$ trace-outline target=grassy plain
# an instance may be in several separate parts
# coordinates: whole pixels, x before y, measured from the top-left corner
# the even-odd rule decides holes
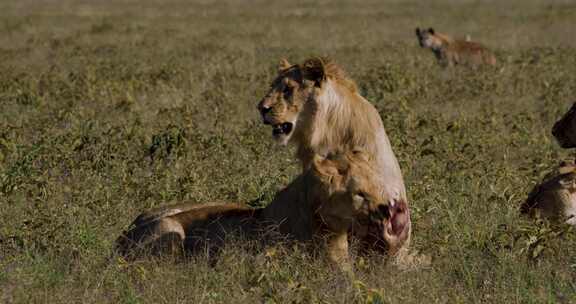
[[[374,1],[222,1],[147,0],[135,1],[10,0],[0,2],[0,303],[550,303],[576,303],[576,231],[520,218],[517,209],[533,185],[570,152],[560,149],[549,134],[552,124],[576,98],[576,3],[569,1]],[[261,207],[300,171],[291,150],[274,146],[268,128],[260,124],[255,107],[267,89],[280,56],[297,62],[313,55],[328,55],[341,64],[358,83],[363,94],[379,109],[404,173],[413,211],[414,247],[434,258],[431,268],[403,272],[383,262],[383,257],[367,257],[357,265],[357,281],[348,285],[320,260],[297,247],[279,248],[275,255],[256,252],[248,246],[229,246],[214,268],[202,257],[183,263],[155,260],[126,263],[109,258],[113,240],[141,210],[183,199],[201,202],[217,200],[248,202]],[[499,68],[441,70],[430,53],[418,47],[413,31],[416,26],[433,26],[437,30],[483,42],[497,53]]]

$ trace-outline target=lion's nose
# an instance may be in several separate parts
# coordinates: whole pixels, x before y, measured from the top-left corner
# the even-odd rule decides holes
[[[260,109],[261,114],[264,115],[268,113],[269,111],[270,113],[271,107],[265,106],[261,106]]]
[[[259,107],[259,108],[263,121],[263,122],[266,126],[267,125],[271,123],[266,119],[265,115],[270,112],[271,108],[272,107],[263,106]]]
[[[262,105],[258,107],[259,112],[260,110],[260,114],[262,117],[262,121],[265,125],[269,125],[271,123],[267,120],[266,119],[266,114],[272,110],[272,108],[264,105]]]

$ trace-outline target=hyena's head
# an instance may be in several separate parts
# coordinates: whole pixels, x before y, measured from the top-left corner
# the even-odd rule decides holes
[[[436,34],[433,28],[424,29],[416,28],[415,32],[418,39],[419,45],[423,48],[437,49],[441,47],[444,43],[442,39]]]

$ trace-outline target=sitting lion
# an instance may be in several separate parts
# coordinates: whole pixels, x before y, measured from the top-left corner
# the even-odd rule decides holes
[[[565,222],[571,225],[576,225],[576,166],[573,161],[561,163],[558,171],[546,177],[542,183],[534,187],[525,203],[521,207],[521,212],[536,216],[544,217],[556,222]]]
[[[564,114],[562,118],[555,123],[552,130],[552,133],[562,148],[572,148],[576,147],[576,101],[572,106],[567,113]]]
[[[422,30],[417,27],[415,31],[419,43],[422,48],[427,48],[431,49],[440,65],[446,67],[461,64],[473,65],[474,66],[485,64],[490,65],[496,65],[496,59],[492,52],[482,45],[478,43],[469,41],[456,40],[442,33],[435,32],[433,28],[429,28],[428,30]]]
[[[238,232],[248,236],[253,236],[262,229],[274,227],[281,233],[295,240],[321,242],[326,249],[329,260],[346,270],[350,268],[348,249],[348,234],[352,231],[366,247],[396,255],[409,239],[410,227],[409,209],[403,201],[389,200],[380,190],[380,177],[373,169],[367,159],[359,154],[340,153],[323,158],[319,156],[314,158],[310,169],[277,195],[272,203],[261,209],[255,209],[236,204],[205,205],[183,204],[142,213],[131,225],[130,229],[122,234],[116,242],[117,252],[124,256],[144,251],[154,254],[163,253],[180,253],[184,249],[189,252],[220,247],[229,232]]]
[[[331,60],[324,58],[312,58],[301,64],[291,65],[285,59],[281,60],[277,76],[272,83],[271,88],[264,98],[259,102],[258,107],[264,123],[272,126],[273,137],[280,143],[284,145],[291,142],[297,145],[297,155],[305,170],[309,167],[316,153],[325,153],[325,151],[346,151],[363,153],[373,165],[379,176],[380,186],[386,201],[402,202],[403,207],[409,209],[402,173],[378,112],[374,106],[360,95],[355,83],[347,77],[345,72]],[[411,225],[408,217],[407,229],[410,236]],[[407,247],[410,241],[402,242]]]

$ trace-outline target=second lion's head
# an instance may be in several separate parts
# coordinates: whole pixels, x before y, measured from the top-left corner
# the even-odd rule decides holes
[[[400,199],[387,197],[382,188],[382,181],[377,171],[373,169],[373,164],[362,152],[332,153],[325,157],[316,156],[313,161],[312,174],[318,182],[315,198],[321,202],[315,211],[323,223],[333,231],[350,231],[370,248],[394,252],[409,240],[411,227],[410,212],[406,203]]]

